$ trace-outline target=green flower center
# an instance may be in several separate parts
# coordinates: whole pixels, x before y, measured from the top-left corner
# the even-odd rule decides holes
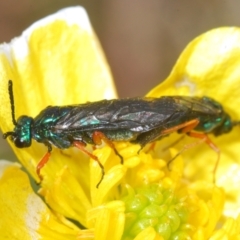
[[[178,199],[174,194],[173,189],[166,189],[156,184],[151,185],[147,185],[143,187],[135,189],[128,188],[128,194],[122,199],[125,203],[126,208],[125,217],[126,215],[125,228],[123,238],[125,240],[132,239],[138,235],[141,231],[150,226],[154,228],[157,233],[165,239],[190,239],[189,230],[191,228],[187,222],[188,215],[188,211],[184,203],[184,200]]]

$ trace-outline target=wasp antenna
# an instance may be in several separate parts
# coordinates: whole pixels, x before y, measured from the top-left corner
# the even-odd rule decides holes
[[[8,89],[10,101],[11,107],[12,121],[15,126],[17,125],[17,122],[15,118],[15,107],[14,102],[13,89],[13,85],[12,80],[9,80],[8,83]]]
[[[15,133],[13,132],[7,132],[3,134],[3,138],[5,139],[9,136],[13,135]]]

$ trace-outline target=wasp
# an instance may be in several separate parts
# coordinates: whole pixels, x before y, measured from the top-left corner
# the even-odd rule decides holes
[[[25,148],[31,146],[32,139],[44,144],[47,148],[47,152],[38,164],[36,170],[38,176],[42,180],[40,171],[49,160],[52,150],[52,146],[61,149],[66,149],[73,146],[78,148],[98,163],[102,171],[102,176],[97,186],[98,187],[104,176],[104,168],[98,158],[86,149],[86,144],[96,145],[100,145],[103,141],[111,147],[120,158],[123,164],[123,158],[117,151],[114,145],[114,141],[127,141],[133,143],[138,144],[143,148],[146,144],[154,142],[174,132],[184,133],[190,136],[201,139],[207,143],[211,148],[219,154],[219,150],[208,137],[209,132],[216,136],[230,132],[235,125],[240,123],[232,120],[230,116],[224,110],[221,104],[209,97],[169,96],[165,96],[158,98],[132,98],[108,100],[103,100],[95,102],[75,105],[61,106],[49,106],[44,109],[34,118],[24,115],[15,120],[15,112],[12,81],[9,80],[8,85],[11,107],[11,112],[14,129],[3,134],[3,138],[10,137],[17,148]]]

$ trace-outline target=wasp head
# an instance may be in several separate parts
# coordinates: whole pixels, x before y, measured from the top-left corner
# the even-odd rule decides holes
[[[21,116],[17,121],[15,126],[14,131],[10,132],[5,132],[7,133],[3,134],[3,138],[5,138],[6,139],[9,135],[11,140],[12,141],[13,141],[16,147],[21,148],[29,147],[31,144],[31,137],[32,139],[31,132],[31,128],[33,123],[33,119],[31,117],[25,116]]]

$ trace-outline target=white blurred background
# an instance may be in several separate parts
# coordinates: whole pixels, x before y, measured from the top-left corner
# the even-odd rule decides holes
[[[99,38],[110,65],[120,97],[125,97],[142,96],[152,88],[166,78],[180,53],[191,40],[202,33],[214,28],[222,26],[240,26],[240,17],[239,13],[240,5],[240,1],[236,0],[213,0],[209,1],[199,0],[183,0],[179,1],[173,0],[122,0],[118,1],[108,0],[50,0],[43,0],[39,1],[33,0],[9,0],[7,1],[0,1],[0,43],[4,42],[8,42],[14,37],[20,35],[23,30],[37,20],[67,6],[81,5],[85,7],[88,13],[93,27]],[[0,159],[15,159],[6,142],[0,138]]]

